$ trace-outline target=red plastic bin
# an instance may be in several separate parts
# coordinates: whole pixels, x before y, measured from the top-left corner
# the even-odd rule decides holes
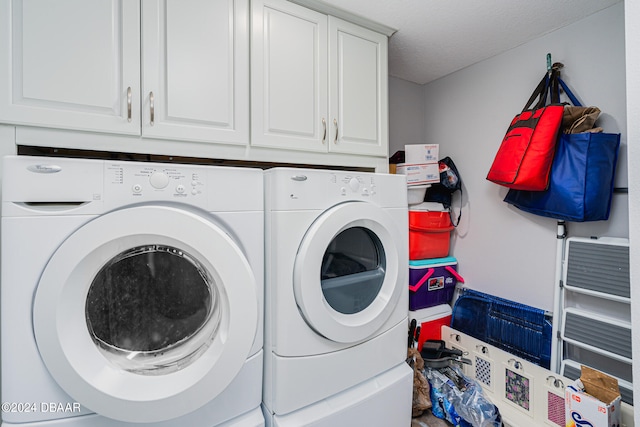
[[[416,319],[417,323],[421,328],[417,347],[418,351],[422,350],[423,345],[426,340],[442,340],[441,329],[442,325],[450,326],[452,317],[452,309],[450,305],[445,304],[409,312],[409,319]]]
[[[450,241],[450,234],[454,227],[451,222],[449,213],[445,211],[413,211],[409,210],[409,258],[412,260],[447,257],[449,253]]]

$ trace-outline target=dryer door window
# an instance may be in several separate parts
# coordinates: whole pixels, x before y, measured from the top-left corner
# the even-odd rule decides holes
[[[155,374],[178,369],[187,365],[205,350],[212,340],[220,322],[219,294],[211,275],[198,260],[185,251],[172,246],[160,245],[143,245],[120,253],[110,261],[98,272],[89,289],[86,305],[87,325],[92,338],[107,358],[127,371],[143,374]]]
[[[407,291],[408,262],[404,238],[400,238],[402,231],[398,230],[397,223],[389,213],[377,206],[364,202],[348,202],[333,207],[320,215],[309,228],[302,241],[295,259],[293,281],[295,300],[305,320],[310,327],[325,338],[339,343],[355,343],[370,337],[380,330],[396,308],[401,295]]]
[[[341,232],[332,240],[323,257],[321,272],[321,284],[322,292],[329,305],[335,310],[344,314],[354,314],[366,309],[375,299],[379,293],[383,283],[385,275],[386,259],[384,249],[380,240],[372,231],[364,227],[351,227]]]

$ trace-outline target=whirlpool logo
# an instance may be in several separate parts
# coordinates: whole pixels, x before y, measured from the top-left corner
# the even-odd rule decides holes
[[[573,412],[572,410],[571,415],[576,427],[594,427],[592,423],[586,420],[582,419],[582,416],[577,412]]]
[[[31,171],[32,172],[44,174],[51,174],[60,172],[62,169],[61,167],[57,165],[47,164],[34,164],[36,165],[31,165],[27,166],[27,170]]]

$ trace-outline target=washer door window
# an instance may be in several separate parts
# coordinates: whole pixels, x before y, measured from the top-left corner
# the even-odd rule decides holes
[[[45,267],[35,295],[33,314],[35,335],[39,351],[50,373],[63,390],[84,406],[104,416],[122,421],[147,423],[168,420],[190,413],[212,400],[229,386],[248,358],[258,327],[258,298],[255,278],[243,252],[227,233],[208,218],[189,211],[167,206],[140,206],[108,213],[85,224],[60,245]]]
[[[196,258],[184,251],[173,246],[157,245],[143,245],[125,251],[117,255],[100,270],[90,285],[86,301],[87,326],[93,340],[107,359],[126,370],[142,374],[160,374],[183,368],[205,350],[213,339],[220,322],[220,296],[212,277]]]
[[[326,338],[341,343],[357,342],[368,338],[381,328],[393,311],[401,293],[407,289],[401,278],[399,262],[401,251],[394,238],[399,232],[391,216],[382,209],[365,202],[349,202],[334,207],[325,212],[314,222],[305,235],[299,249],[294,268],[294,291],[297,304],[310,327]]]

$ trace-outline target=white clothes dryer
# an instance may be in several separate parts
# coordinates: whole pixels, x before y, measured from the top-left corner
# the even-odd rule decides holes
[[[49,157],[7,156],[3,164],[1,252],[1,336],[2,426],[115,427],[150,425],[161,427],[257,427],[265,425],[260,408],[262,378],[264,241],[263,172],[257,169]]]
[[[409,425],[411,412],[412,371],[406,364],[408,301],[408,209],[405,177],[396,175],[285,168],[275,168],[265,171],[265,362],[263,404],[267,425],[294,425],[289,421],[302,419],[291,414],[302,409],[316,413],[308,406],[322,402],[328,408],[326,400],[397,368],[390,383],[394,384],[393,394],[407,398],[391,399],[387,404],[396,406],[399,416],[389,424],[388,418],[370,426]],[[327,422],[312,425],[340,426],[345,419],[326,416]]]

